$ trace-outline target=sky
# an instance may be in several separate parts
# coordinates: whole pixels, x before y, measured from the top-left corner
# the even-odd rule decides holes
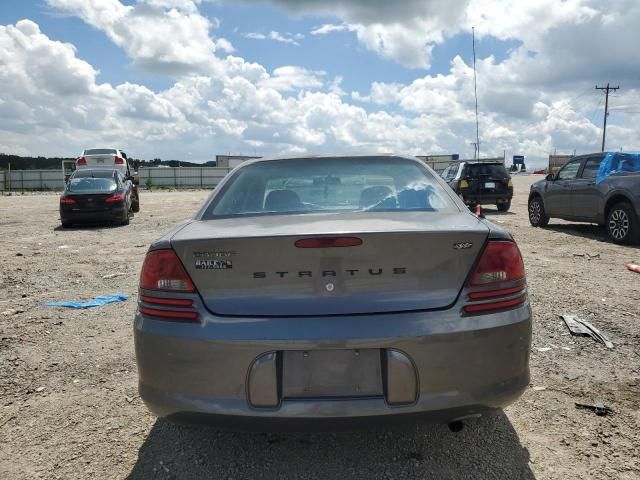
[[[0,0],[0,152],[19,155],[76,156],[86,147],[121,147],[132,157],[209,161],[217,154],[271,155],[309,153],[390,152],[413,155],[459,154],[463,158],[473,158],[476,135],[472,32],[475,28],[480,149],[482,157],[526,155],[529,165],[544,165],[550,153],[586,153],[600,150],[605,97],[595,86],[620,86],[609,98],[607,150],[640,150],[640,64],[639,45],[640,3],[635,0],[398,0],[109,0]]]

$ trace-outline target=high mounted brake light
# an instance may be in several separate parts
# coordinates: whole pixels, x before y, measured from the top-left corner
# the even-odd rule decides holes
[[[173,249],[161,249],[148,252],[145,258],[142,269],[140,279],[140,288],[147,290],[169,291],[191,293],[196,291],[193,283],[182,263]]]
[[[486,314],[491,312],[512,309],[524,303],[526,299],[526,285],[524,265],[520,252],[515,242],[509,241],[490,241],[486,246],[470,279],[469,286],[472,290],[468,295],[469,303],[462,308],[466,314]]]
[[[295,246],[298,248],[325,248],[358,246],[363,244],[362,239],[355,237],[317,237],[315,238],[310,238],[300,239],[295,242]]]

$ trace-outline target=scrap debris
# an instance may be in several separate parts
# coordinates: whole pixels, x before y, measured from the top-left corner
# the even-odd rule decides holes
[[[564,315],[560,315],[572,335],[581,336],[590,336],[595,340],[603,344],[608,348],[613,348],[613,344],[610,340],[588,321],[580,319],[575,315],[570,315],[566,314]]]
[[[612,409],[604,404],[601,400],[595,400],[593,404],[587,404],[576,402],[575,403],[576,408],[583,409],[588,409],[593,411],[599,416],[604,416],[613,413]]]
[[[46,306],[64,307],[78,309],[83,309],[97,307],[112,303],[127,301],[128,296],[122,293],[118,293],[111,295],[106,295],[98,296],[88,301],[72,301],[52,302],[48,302]]]
[[[640,273],[640,265],[632,263],[628,263],[624,266],[629,270],[638,273]]]

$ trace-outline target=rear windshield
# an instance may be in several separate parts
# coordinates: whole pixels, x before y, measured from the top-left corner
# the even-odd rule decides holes
[[[70,177],[67,187],[68,192],[103,192],[107,193],[115,191],[117,188],[117,183],[113,171],[107,170],[103,171],[97,170],[86,171],[78,170]]]
[[[498,177],[500,178],[509,176],[504,166],[500,164],[467,164],[465,168],[465,176],[473,178],[483,176]]]
[[[116,155],[117,153],[118,152],[114,149],[89,149],[84,151],[84,155]]]
[[[351,158],[286,159],[255,163],[241,168],[214,199],[201,218],[208,219],[230,216],[248,216],[266,214],[368,211],[458,211],[454,203],[430,172],[416,162],[402,158],[378,157],[357,157]]]

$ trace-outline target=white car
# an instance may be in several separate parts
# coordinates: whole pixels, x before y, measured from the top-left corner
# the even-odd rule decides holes
[[[134,186],[132,198],[132,212],[139,212],[138,178],[132,174],[129,166],[127,156],[125,152],[119,149],[113,148],[93,148],[91,149],[84,149],[81,155],[76,159],[76,169],[91,168],[102,168],[115,169],[121,172],[127,179],[131,179]]]
[[[114,168],[126,176],[130,175],[126,153],[121,150],[113,148],[98,148],[94,149],[85,149],[76,161],[76,168],[100,168],[104,167],[109,168]]]

